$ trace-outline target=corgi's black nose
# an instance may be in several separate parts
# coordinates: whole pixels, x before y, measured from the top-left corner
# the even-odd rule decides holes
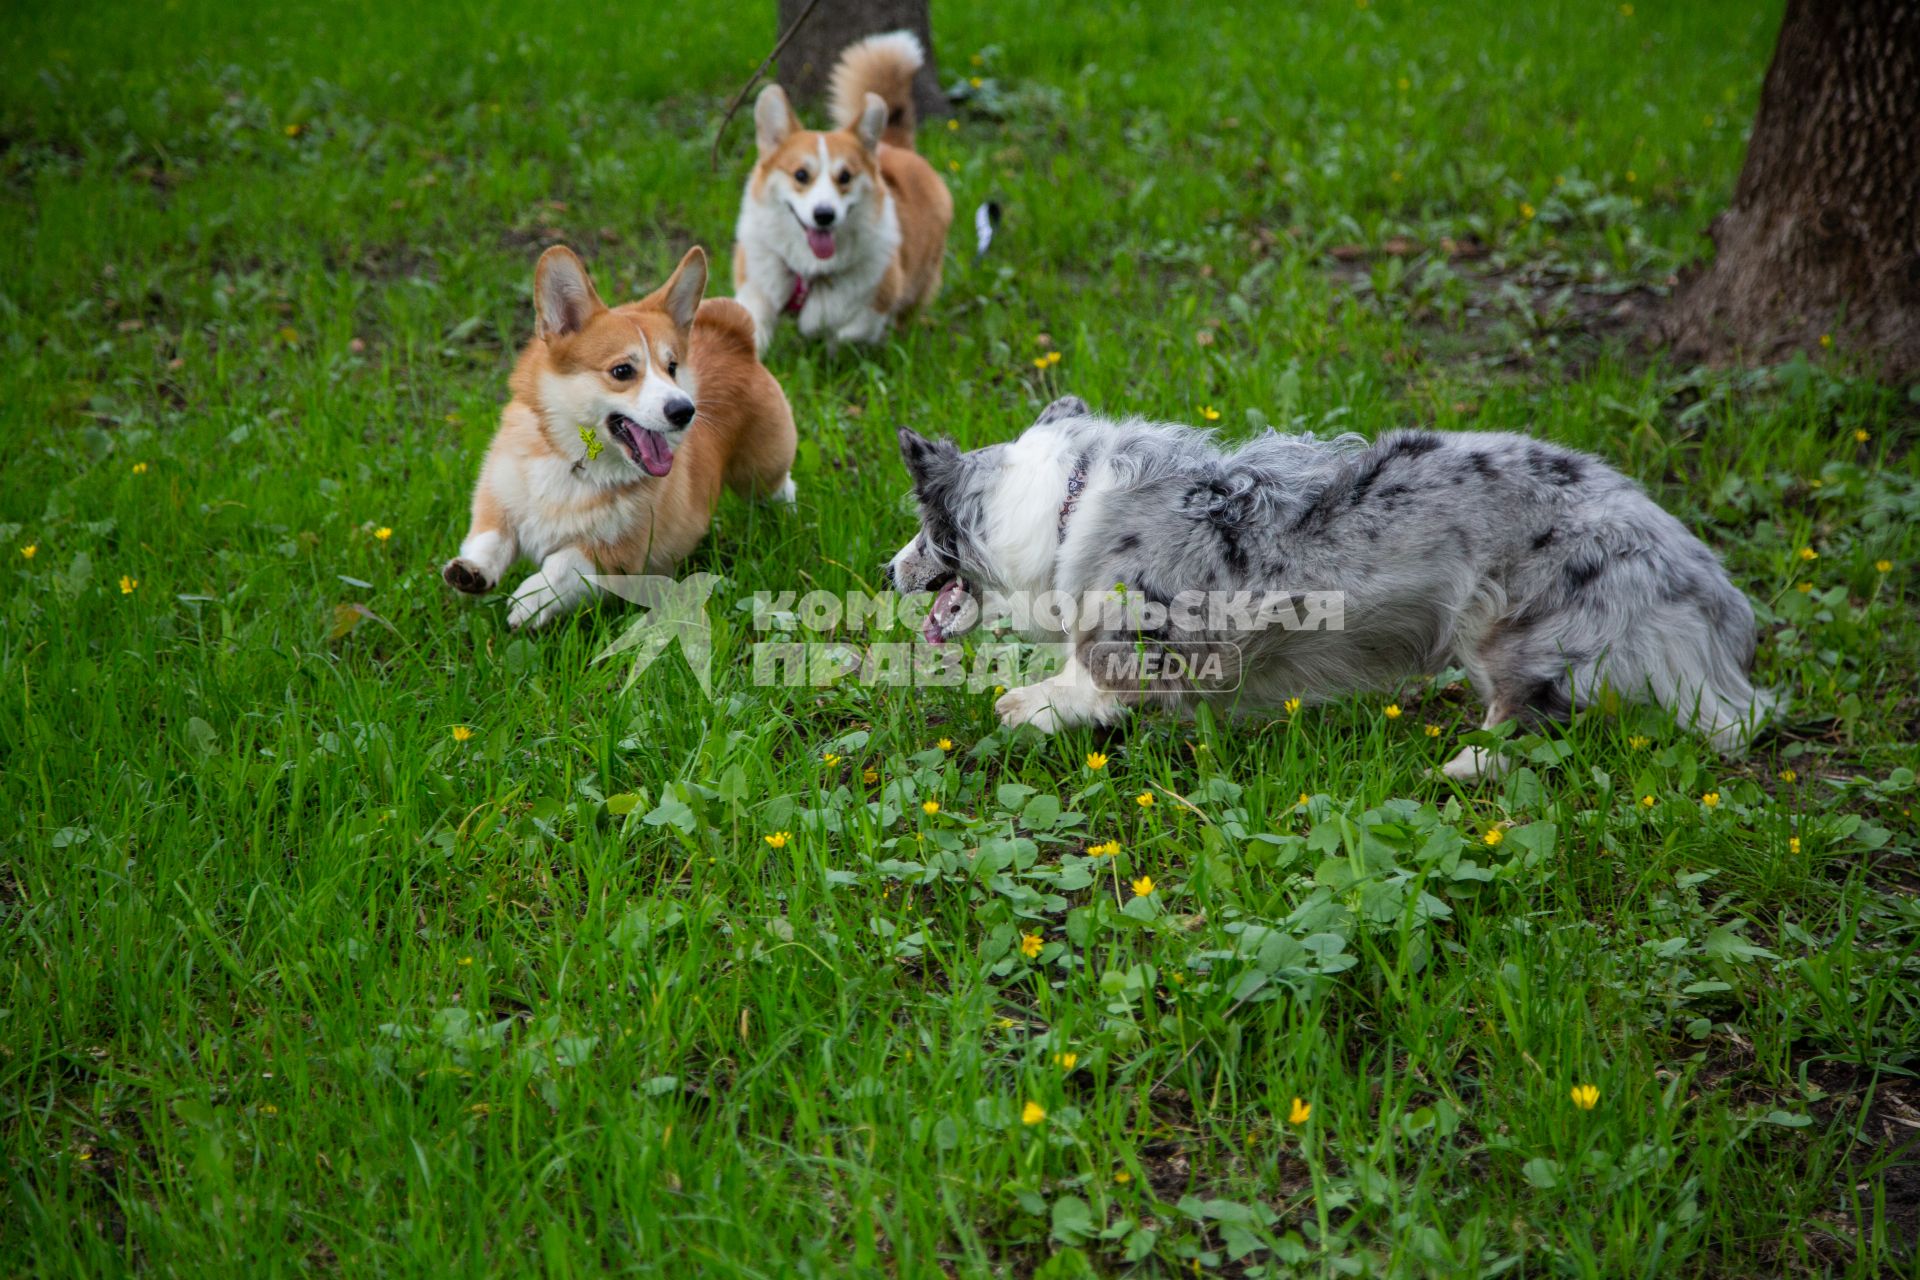
[[[689,399],[681,398],[668,402],[663,409],[664,416],[676,427],[686,427],[694,417],[696,412],[695,406]]]
[[[828,205],[821,204],[815,207],[813,214],[813,218],[816,225],[822,228],[830,227],[835,221],[837,216],[835,209]]]

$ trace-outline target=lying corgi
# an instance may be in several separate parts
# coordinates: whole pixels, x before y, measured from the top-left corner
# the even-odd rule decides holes
[[[558,245],[542,255],[535,272],[536,335],[521,354],[510,382],[512,394],[482,467],[473,498],[470,531],[442,575],[456,590],[476,594],[492,591],[516,558],[540,565],[512,594],[509,625],[540,626],[574,607],[594,590],[586,575],[597,573],[668,573],[703,538],[723,484],[743,494],[791,504],[796,436],[790,407],[778,383],[756,358],[751,317],[733,300],[702,300],[708,273],[704,250],[691,248],[664,287],[640,301],[609,309],[603,304],[578,256]]]
[[[756,349],[764,352],[783,313],[796,314],[802,335],[840,342],[874,342],[884,337],[893,319],[932,300],[940,285],[942,255],[953,209],[950,192],[930,164],[913,151],[912,80],[924,61],[922,46],[909,31],[867,37],[844,50],[829,80],[834,114],[841,126],[831,133],[803,130],[779,85],[769,85],[756,100],[755,117],[759,158],[746,184],[736,235],[734,263],[735,296],[753,316]]]

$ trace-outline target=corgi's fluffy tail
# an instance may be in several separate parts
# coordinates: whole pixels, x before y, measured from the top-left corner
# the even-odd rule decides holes
[[[915,122],[912,87],[914,77],[926,60],[920,40],[910,31],[902,30],[865,37],[843,50],[831,74],[829,88],[834,118],[841,128],[851,127],[861,118],[869,92],[880,97],[887,104],[887,122],[879,138],[888,145],[911,148],[914,140]]]

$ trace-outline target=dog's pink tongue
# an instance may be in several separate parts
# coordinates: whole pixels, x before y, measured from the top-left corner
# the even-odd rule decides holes
[[[832,231],[821,229],[809,229],[806,234],[810,250],[818,260],[830,259],[834,254],[836,248]]]
[[[662,477],[670,472],[673,461],[673,451],[663,434],[655,431],[643,429],[638,432],[637,442],[639,447],[641,467],[651,476]]]
[[[942,644],[947,637],[943,627],[943,620],[952,616],[954,598],[962,594],[964,589],[957,579],[943,586],[930,606],[922,631],[929,644]]]

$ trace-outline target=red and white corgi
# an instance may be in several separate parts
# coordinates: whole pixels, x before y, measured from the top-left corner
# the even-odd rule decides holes
[[[795,313],[802,335],[840,342],[875,342],[884,337],[893,319],[932,300],[939,287],[945,241],[952,218],[952,195],[931,165],[913,151],[914,119],[911,83],[925,57],[914,34],[902,31],[867,37],[843,50],[829,84],[837,129],[829,132],[802,129],[779,85],[769,85],[756,100],[755,117],[759,158],[747,182],[737,227],[734,263],[735,296],[752,313],[757,349],[764,352],[782,313]]]
[[[594,590],[587,575],[598,573],[667,574],[704,536],[723,484],[743,494],[791,504],[796,434],[783,389],[756,357],[750,315],[731,299],[702,300],[708,273],[704,250],[691,248],[664,287],[640,301],[609,309],[600,299],[579,257],[558,245],[542,255],[535,272],[536,335],[522,352],[510,383],[512,394],[482,467],[473,498],[470,531],[442,576],[463,593],[489,593],[517,558],[532,560],[540,567],[513,592],[509,625],[539,626],[576,606]]]

